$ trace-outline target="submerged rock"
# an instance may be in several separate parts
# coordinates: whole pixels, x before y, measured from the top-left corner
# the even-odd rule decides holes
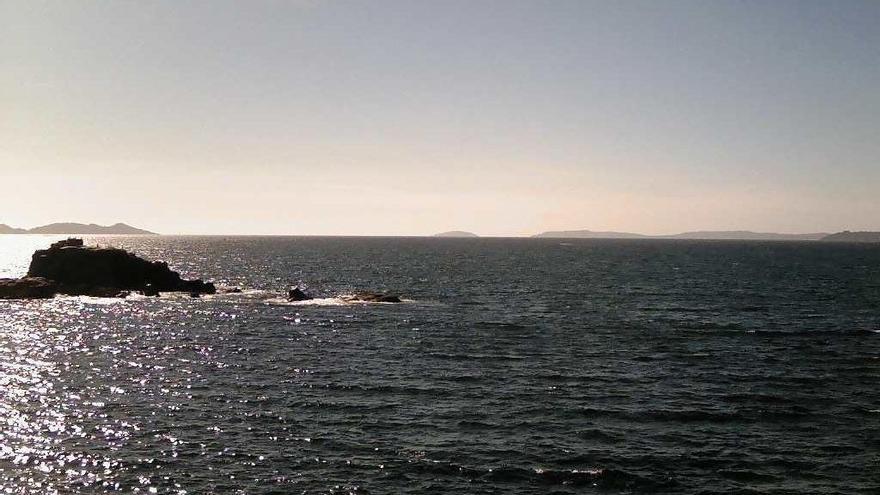
[[[313,298],[298,287],[294,287],[288,291],[288,301],[303,301],[312,299]]]
[[[391,294],[367,291],[362,291],[349,296],[344,297],[345,300],[351,302],[373,302],[396,303],[403,302],[399,296]]]
[[[199,280],[183,280],[177,272],[169,269],[167,263],[148,261],[119,248],[84,247],[82,239],[69,239],[53,243],[49,249],[34,252],[27,276],[21,279],[5,279],[0,286],[0,298],[46,298],[58,294],[106,297],[126,297],[130,291],[138,291],[146,295],[156,295],[160,292],[187,292],[193,294],[212,294],[217,291],[212,283]]]

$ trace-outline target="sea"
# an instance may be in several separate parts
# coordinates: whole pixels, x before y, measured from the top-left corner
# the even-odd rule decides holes
[[[119,299],[64,297],[40,301],[0,301],[0,494],[160,493],[165,494],[643,494],[879,494],[880,483],[880,245],[736,241],[152,236],[148,237],[86,237],[86,243],[122,247],[150,259],[166,261],[185,276],[204,278],[243,292],[192,298],[187,294]],[[46,236],[0,235],[0,278],[25,275],[33,250],[57,239]],[[403,303],[350,303],[340,297],[363,289],[401,294]],[[290,303],[284,295],[292,285],[305,288],[316,300]]]

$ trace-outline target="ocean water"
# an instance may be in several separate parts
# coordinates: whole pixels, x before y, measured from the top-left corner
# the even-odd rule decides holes
[[[880,494],[880,246],[811,243],[498,239],[180,237],[89,237],[86,242],[122,246],[149,258],[166,260],[186,275],[204,277],[246,292],[192,299],[187,296],[119,300],[65,297],[44,301],[0,301],[0,493],[375,493],[633,493]],[[0,276],[22,276],[32,251],[53,239],[38,236],[0,236]],[[390,290],[408,299],[402,304],[345,304],[337,296],[357,290]],[[285,303],[282,292],[291,285],[302,285],[321,298],[311,303]]]

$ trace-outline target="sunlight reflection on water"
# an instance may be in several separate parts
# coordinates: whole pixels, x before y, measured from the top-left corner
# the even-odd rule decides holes
[[[119,488],[109,480],[121,463],[108,456],[128,439],[136,425],[112,420],[105,411],[107,394],[124,393],[119,387],[102,387],[97,379],[102,370],[91,367],[92,362],[53,361],[54,357],[80,355],[87,357],[100,353],[118,354],[105,345],[95,350],[83,336],[80,316],[89,302],[78,298],[60,298],[46,302],[7,302],[0,315],[0,410],[0,485],[7,487],[4,493],[64,493],[64,487],[72,483],[84,487],[101,486],[105,489]],[[87,373],[85,383],[81,380],[83,371]]]

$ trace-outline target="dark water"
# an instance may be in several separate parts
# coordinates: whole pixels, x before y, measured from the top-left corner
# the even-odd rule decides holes
[[[74,297],[38,302],[0,302],[0,493],[538,493],[880,493],[880,247],[799,243],[309,238],[159,238],[100,239],[170,263],[183,271],[249,289],[245,294],[193,299],[186,297],[116,301]],[[412,300],[403,304],[344,305],[334,296],[360,289],[389,289]],[[289,305],[277,296],[290,284],[303,284],[323,298],[315,304]],[[15,272],[26,266],[31,246],[10,249],[7,235],[4,270]]]

